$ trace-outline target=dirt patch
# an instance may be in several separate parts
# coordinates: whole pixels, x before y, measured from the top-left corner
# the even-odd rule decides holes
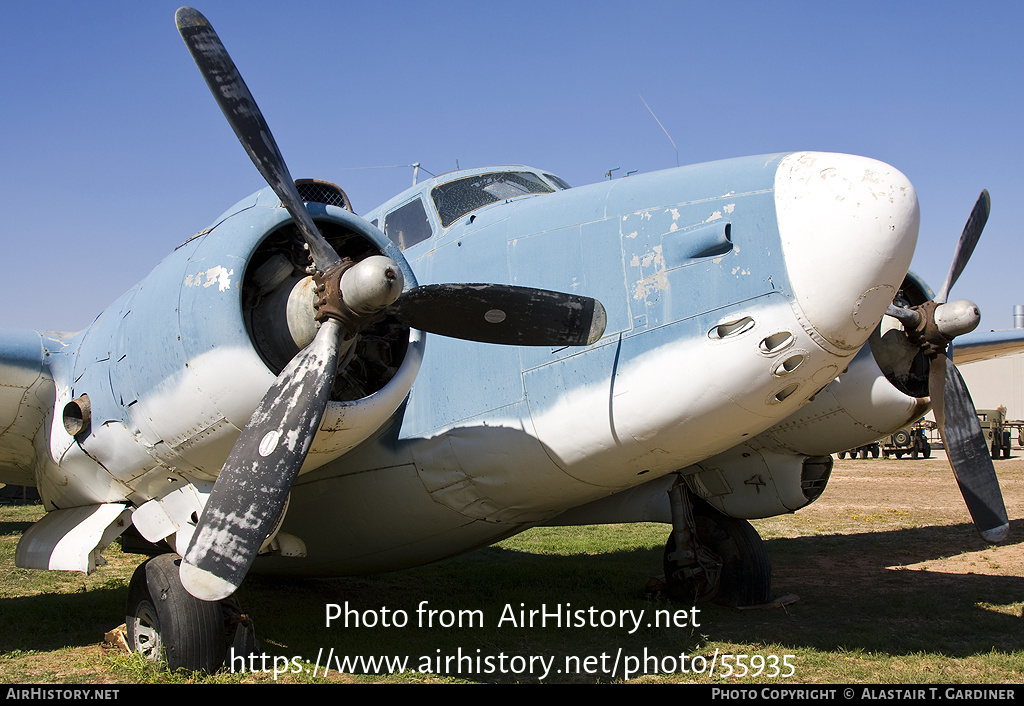
[[[945,455],[940,451],[928,459],[837,459],[827,489],[818,501],[794,514],[755,522],[763,536],[788,549],[774,566],[778,583],[815,584],[821,586],[870,586],[872,590],[903,590],[908,582],[938,586],[961,576],[1024,577],[1024,467],[1024,452],[1016,449],[1012,458],[994,461],[1011,524],[1009,536],[1000,546],[983,542],[973,525]]]

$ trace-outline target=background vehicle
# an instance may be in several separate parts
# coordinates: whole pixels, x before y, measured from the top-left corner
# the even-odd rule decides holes
[[[898,460],[907,454],[912,458],[924,457],[928,459],[931,455],[931,445],[927,432],[931,423],[920,420],[913,425],[896,431],[888,439],[883,442],[882,449],[882,454],[885,459],[894,454]]]
[[[873,458],[879,458],[881,447],[879,441],[869,444],[845,451],[839,452],[837,456],[841,459],[848,457],[852,459],[858,457],[863,459],[868,457],[869,455]]]
[[[1011,445],[1009,428],[1006,424],[1006,408],[1002,406],[996,409],[981,409],[977,410],[978,419],[989,446],[992,458],[1009,458]]]

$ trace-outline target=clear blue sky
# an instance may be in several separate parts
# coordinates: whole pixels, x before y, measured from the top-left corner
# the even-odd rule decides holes
[[[915,183],[921,204],[923,229],[913,267],[937,289],[941,285],[959,233],[981,188],[991,190],[994,211],[976,255],[952,293],[981,304],[984,329],[1010,327],[1012,304],[1024,302],[1017,245],[1024,211],[1021,159],[1024,3],[868,2],[516,2],[197,2],[229,49],[273,129],[295,178],[316,177],[340,183],[362,213],[411,184],[410,168],[362,170],[352,168],[419,163],[435,174],[461,167],[520,162],[551,170],[575,185],[601,180],[609,169],[649,171],[675,166],[677,153],[641,101],[641,93],[674,138],[682,164],[742,155],[806,149],[864,154],[896,165]],[[178,2],[39,2],[3,2],[4,40],[0,44],[0,116],[5,214],[0,230],[4,269],[0,326],[79,330],[169,252],[262,182],[217,108],[173,25]]]

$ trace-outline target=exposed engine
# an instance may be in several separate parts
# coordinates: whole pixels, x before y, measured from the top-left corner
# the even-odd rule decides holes
[[[257,351],[270,370],[277,375],[296,354],[314,339],[318,326],[314,316],[316,296],[314,279],[308,274],[309,256],[297,227],[291,222],[270,233],[252,255],[243,281],[243,308],[246,327]],[[340,362],[330,399],[337,402],[350,401],[366,397],[383,388],[396,374],[408,348],[410,327],[389,316],[356,334],[357,339]],[[381,253],[381,248],[345,225],[321,218],[314,221],[327,241],[341,257],[356,262]]]

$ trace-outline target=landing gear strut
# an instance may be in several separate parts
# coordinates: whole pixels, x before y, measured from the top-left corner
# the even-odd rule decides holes
[[[673,528],[665,547],[664,562],[667,591],[671,598],[689,603],[712,602],[728,606],[760,605],[771,601],[771,564],[762,540],[754,528],[746,520],[728,517],[692,495],[681,478],[670,491]]]
[[[232,597],[218,602],[201,601],[190,594],[182,587],[179,577],[180,557],[174,554],[162,554],[146,561],[136,569],[130,582],[126,610],[126,623],[129,647],[149,660],[163,664],[171,671],[181,668],[191,671],[215,672],[223,662],[228,644],[232,644],[235,654],[247,655],[258,649],[250,620],[241,611]]]

